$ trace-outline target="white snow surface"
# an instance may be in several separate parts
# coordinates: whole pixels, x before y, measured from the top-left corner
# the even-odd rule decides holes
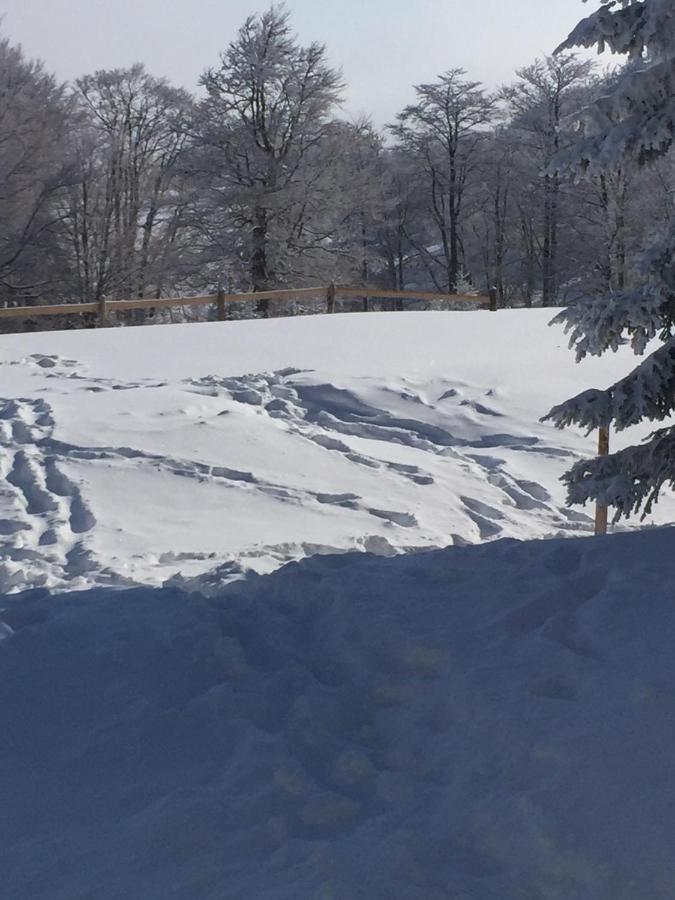
[[[675,730],[675,561],[672,529],[658,529],[594,540],[505,541],[388,558],[361,553],[304,559],[267,576],[250,575],[206,596],[169,587],[53,594],[45,590],[5,597],[0,648],[0,865],[3,897],[13,900],[535,900],[672,900],[675,881],[675,790],[671,765]]]
[[[559,477],[576,459],[595,453],[595,437],[538,423],[550,407],[590,386],[603,388],[629,372],[635,361],[629,350],[575,366],[561,329],[548,327],[550,310],[374,314],[1,336],[0,347],[0,593],[44,586],[54,590],[76,590],[98,585],[156,585],[203,575],[210,584],[224,583],[249,570],[264,573],[307,555],[358,550],[393,555],[410,550],[514,537],[525,539],[590,532],[592,510],[568,510]],[[666,496],[651,522],[671,521],[675,504]],[[615,438],[617,448],[647,433],[647,428]]]
[[[605,387],[628,372],[634,360],[628,351],[575,366],[560,330],[549,329],[545,310],[498,313],[406,313],[8,336],[0,338],[0,647],[0,896],[9,900],[565,900],[672,900],[675,876],[672,750],[675,739],[675,561],[672,528],[655,528],[589,541],[591,511],[566,510],[559,476],[573,461],[595,451],[594,438],[539,423],[550,406],[588,386]],[[673,517],[673,498],[666,496],[656,522]],[[614,438],[616,447],[640,437],[636,431]]]

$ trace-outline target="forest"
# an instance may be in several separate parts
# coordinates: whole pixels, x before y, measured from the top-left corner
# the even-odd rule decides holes
[[[536,59],[515,72],[511,83],[492,91],[447,59],[439,59],[437,80],[414,86],[414,102],[402,108],[395,121],[379,130],[368,119],[350,120],[342,113],[343,75],[329,64],[323,44],[301,45],[287,9],[276,5],[246,20],[218,60],[208,60],[194,94],[152,75],[142,66],[96,72],[65,85],[5,37],[0,49],[0,307],[137,298],[179,297],[225,289],[228,293],[337,283],[453,293],[495,287],[502,306],[563,306],[577,299],[627,289],[639,276],[639,254],[653,230],[662,231],[673,220],[675,175],[669,156],[642,170],[628,172],[619,164],[580,183],[551,169],[550,161],[578,140],[576,112],[609,92],[619,75],[569,52]],[[253,314],[271,315],[267,300]],[[7,319],[4,330],[26,327]],[[133,314],[141,323],[152,311]]]

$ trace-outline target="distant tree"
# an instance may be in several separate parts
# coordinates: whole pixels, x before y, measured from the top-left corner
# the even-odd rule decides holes
[[[403,290],[407,287],[409,265],[414,251],[413,242],[410,235],[415,215],[413,196],[415,182],[406,154],[395,148],[389,148],[383,158],[386,172],[385,198],[382,217],[377,229],[376,242],[377,253],[384,263],[387,286],[395,290]],[[397,308],[401,308],[399,300]]]
[[[511,299],[514,278],[512,252],[518,241],[518,200],[522,198],[519,191],[515,158],[519,150],[516,136],[510,127],[500,125],[492,131],[483,148],[480,183],[478,188],[474,211],[471,220],[474,238],[467,251],[470,269],[483,271],[482,281],[487,285],[496,288],[500,305],[505,306]],[[473,261],[476,254],[480,259]]]
[[[69,193],[64,213],[68,228],[68,239],[75,266],[78,295],[82,301],[96,301],[103,298],[159,296],[170,264],[168,257],[176,241],[184,206],[179,162],[187,137],[192,111],[192,99],[188,93],[151,76],[138,64],[128,69],[96,72],[77,81],[75,95],[82,116],[79,129],[73,134],[71,142],[77,177]]]
[[[323,151],[329,158],[325,161],[326,185],[325,209],[326,213],[325,250],[335,259],[331,277],[337,281],[347,281],[353,284],[378,284],[384,267],[379,250],[381,229],[392,201],[390,194],[390,172],[383,140],[369,120],[364,119],[353,122],[335,122],[331,137]]]
[[[429,273],[438,289],[455,292],[462,266],[461,232],[466,194],[476,170],[479,148],[487,127],[495,115],[495,99],[486,94],[480,83],[467,80],[463,69],[450,69],[435,82],[416,86],[417,102],[404,109],[391,129],[401,148],[416,158],[424,182],[428,208],[441,250],[440,257],[420,242],[416,248],[427,263]]]
[[[675,61],[675,33],[672,0],[626,0],[620,5],[604,1],[598,11],[580,23],[562,47],[598,45],[629,56],[638,64],[623,71],[610,92],[582,111],[583,132],[581,138],[555,161],[556,169],[571,169],[587,179],[621,168],[633,172],[666,156],[672,147],[675,130],[672,108]],[[552,410],[548,417],[561,427],[574,423],[591,429],[612,424],[619,430],[646,420],[664,422],[675,410],[675,224],[662,225],[655,208],[652,212],[657,228],[644,251],[642,282],[631,288],[617,289],[601,297],[588,297],[556,317],[571,333],[571,342],[580,358],[615,350],[627,338],[636,354],[643,354],[652,338],[660,337],[662,344],[629,375],[606,390],[590,390]],[[577,464],[566,476],[570,502],[581,503],[594,499],[615,508],[619,516],[641,511],[648,513],[665,484],[675,485],[675,428],[669,426],[656,432],[644,443],[609,456]]]
[[[36,304],[49,291],[58,295],[64,272],[58,251],[58,237],[61,218],[56,208],[56,199],[72,177],[66,148],[66,137],[72,125],[72,108],[63,86],[45,72],[41,64],[27,60],[20,49],[5,39],[0,41],[0,300],[6,305]]]
[[[248,286],[257,292],[282,284],[289,260],[306,239],[317,214],[317,202],[324,194],[318,187],[326,159],[319,153],[331,130],[330,115],[342,96],[342,75],[327,64],[325,48],[316,42],[302,48],[291,30],[288,13],[283,6],[272,5],[264,14],[249,17],[225,52],[218,67],[207,71],[200,80],[208,94],[200,109],[195,146],[197,168],[210,184],[212,205],[203,207],[208,224],[213,208],[220,217],[220,240],[225,233],[227,242],[236,241],[237,251],[246,266]],[[261,302],[260,313],[268,314],[268,301]]]
[[[578,102],[580,90],[586,86],[592,69],[591,62],[579,60],[572,55],[562,55],[538,60],[517,72],[518,82],[502,91],[511,120],[511,126],[519,135],[526,160],[534,163],[536,171],[531,190],[521,201],[521,218],[523,223],[524,249],[527,254],[537,253],[541,262],[542,302],[544,306],[555,306],[558,299],[559,277],[559,235],[561,215],[561,179],[557,172],[548,170],[554,156],[573,139],[570,127],[564,128],[564,122]],[[541,208],[541,215],[533,216],[532,200]],[[531,274],[534,267],[534,260],[528,259],[527,266]]]

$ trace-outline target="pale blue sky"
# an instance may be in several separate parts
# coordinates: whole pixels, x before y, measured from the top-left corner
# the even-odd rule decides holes
[[[327,44],[331,60],[343,69],[348,85],[346,112],[352,115],[367,113],[379,124],[391,120],[399,109],[413,98],[411,84],[427,81],[449,67],[464,66],[472,77],[491,86],[508,81],[516,68],[553,49],[590,8],[576,0],[352,0],[290,0],[294,26],[304,42],[316,39]],[[5,34],[23,45],[28,55],[42,58],[61,78],[71,79],[96,69],[124,66],[141,59],[150,71],[194,90],[200,73],[214,63],[247,14],[267,7],[267,0],[0,0]]]

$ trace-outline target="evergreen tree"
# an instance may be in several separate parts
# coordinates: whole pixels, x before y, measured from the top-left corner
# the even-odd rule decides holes
[[[576,144],[556,159],[556,171],[571,170],[587,178],[623,167],[637,169],[648,165],[669,153],[675,128],[675,9],[672,0],[601,0],[601,8],[579,24],[559,50],[595,46],[628,56],[630,63],[613,84],[611,91],[582,112],[582,136]],[[589,390],[553,409],[546,417],[562,428],[575,423],[590,430],[612,424],[618,431],[646,420],[664,422],[675,410],[675,224],[654,235],[642,259],[643,278],[638,287],[583,300],[555,317],[571,334],[570,343],[580,359],[588,355],[600,355],[628,340],[636,355],[643,355],[652,340],[658,336],[663,343],[627,376],[606,390]],[[594,500],[615,507],[617,518],[641,511],[648,514],[664,485],[675,486],[675,426],[663,427],[642,444],[599,459],[580,462],[565,476],[572,504]]]

